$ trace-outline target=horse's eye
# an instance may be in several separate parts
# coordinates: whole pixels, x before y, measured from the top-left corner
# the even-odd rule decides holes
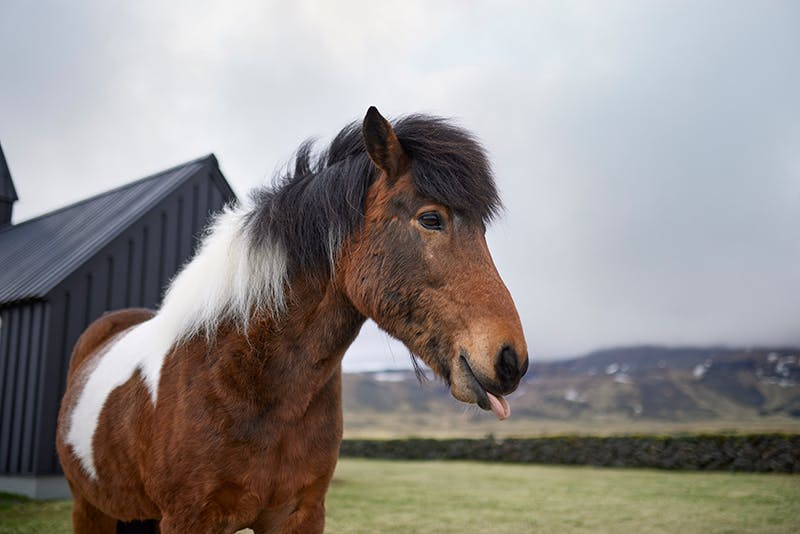
[[[443,225],[442,220],[439,213],[430,211],[432,212],[424,212],[418,217],[418,221],[421,226],[429,230],[443,230]]]

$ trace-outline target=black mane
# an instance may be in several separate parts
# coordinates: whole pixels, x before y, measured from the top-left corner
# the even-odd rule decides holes
[[[277,246],[287,255],[287,266],[290,272],[314,272],[329,268],[343,240],[362,225],[367,190],[378,173],[366,153],[360,123],[354,122],[344,127],[327,148],[316,156],[312,155],[312,141],[306,141],[298,148],[295,158],[294,170],[277,176],[275,186],[257,189],[252,196],[255,207],[249,218],[248,237],[254,248]],[[473,135],[442,118],[423,115],[410,115],[393,122],[393,128],[405,152],[410,158],[414,186],[420,194],[448,207],[457,214],[476,224],[488,224],[501,208],[491,169],[484,150]]]

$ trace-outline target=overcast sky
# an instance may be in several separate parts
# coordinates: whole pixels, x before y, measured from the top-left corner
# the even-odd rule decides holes
[[[0,1],[0,139],[20,196],[13,215],[16,222],[207,153],[215,153],[229,182],[240,196],[268,180],[307,136],[327,139],[374,104],[388,117],[423,111],[455,118],[481,138],[491,155],[507,210],[487,236],[497,265],[517,303],[533,358],[543,359],[579,354],[595,348],[638,343],[760,345],[800,344],[800,2],[755,1],[749,2],[523,2],[501,1],[306,2],[16,1]],[[408,366],[407,351],[369,325],[344,360],[347,369]]]

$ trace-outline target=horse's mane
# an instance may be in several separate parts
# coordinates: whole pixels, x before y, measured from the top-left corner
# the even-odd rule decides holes
[[[278,316],[285,308],[286,285],[296,274],[304,273],[319,277],[330,274],[343,241],[362,225],[367,190],[378,173],[366,153],[360,123],[353,122],[342,129],[327,148],[314,155],[312,140],[302,143],[295,155],[293,169],[277,175],[272,187],[257,188],[242,205],[228,208],[216,218],[195,257],[170,284],[160,314],[172,316],[179,340],[200,331],[212,335],[222,320],[231,319],[243,327],[254,309],[264,309]],[[414,186],[420,194],[448,207],[456,214],[476,224],[488,224],[502,207],[485,151],[472,134],[442,118],[424,115],[410,115],[395,121],[392,127],[410,160]]]
[[[360,123],[351,123],[341,130],[328,147],[315,158],[312,154],[312,141],[304,142],[296,152],[294,170],[279,176],[276,187],[256,190],[253,195],[254,208],[248,230],[253,247],[259,248],[270,242],[280,242],[288,253],[289,269],[318,272],[333,258],[343,240],[361,225],[367,189],[376,175],[365,149]],[[395,122],[394,129],[404,149],[411,159],[413,180],[417,191],[474,222],[488,222],[498,211],[500,203],[484,150],[471,134],[441,118],[412,114]]]

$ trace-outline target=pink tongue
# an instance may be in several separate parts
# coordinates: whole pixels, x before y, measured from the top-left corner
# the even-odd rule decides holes
[[[504,420],[509,417],[511,412],[510,407],[507,401],[502,396],[498,397],[487,391],[486,393],[490,402],[490,405],[493,412],[499,420]]]

